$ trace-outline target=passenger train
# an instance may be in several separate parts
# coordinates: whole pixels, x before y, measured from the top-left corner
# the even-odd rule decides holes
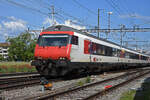
[[[94,73],[112,70],[131,68],[149,66],[150,64],[150,56],[137,52],[137,51],[126,48],[112,42],[108,41],[104,39],[98,38],[92,35],[70,27],[62,25],[56,25],[58,26],[53,26],[49,27],[41,32],[38,39],[35,49],[34,55],[34,59],[31,64],[31,65],[36,67],[37,71],[42,75],[46,76],[47,77],[54,77],[65,76],[84,73]]]

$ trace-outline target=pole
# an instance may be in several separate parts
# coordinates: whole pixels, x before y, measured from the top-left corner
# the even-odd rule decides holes
[[[121,38],[120,42],[121,48],[122,46],[123,38],[122,40],[123,36],[123,33],[121,31],[120,35],[121,33]]]
[[[100,15],[99,17],[100,11],[99,7],[98,10],[98,39],[100,36],[100,31],[99,33],[100,27],[99,19]]]
[[[108,32],[106,35],[106,40],[108,37],[108,33],[111,33],[110,32],[110,16],[112,13],[113,12],[108,12]]]
[[[107,33],[110,33],[110,13],[108,13],[108,26],[109,32]]]
[[[120,30],[120,45],[122,48],[123,44],[123,38],[125,34],[126,33],[121,31],[125,29],[125,25],[121,24],[120,27],[121,27]]]
[[[52,13],[51,11],[52,17],[52,25],[54,25],[54,6],[51,6]]]

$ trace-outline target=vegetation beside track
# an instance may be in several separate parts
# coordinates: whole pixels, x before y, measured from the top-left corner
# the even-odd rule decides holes
[[[144,82],[141,87],[141,90],[136,90],[138,91],[134,90],[131,90],[124,93],[122,95],[120,99],[121,100],[150,100],[150,81],[148,82]]]
[[[82,86],[87,83],[90,83],[91,82],[91,78],[92,77],[88,76],[82,80],[78,81],[77,84],[78,86]]]
[[[7,40],[8,43],[9,41],[10,45],[8,51],[8,56],[7,61],[29,61],[33,60],[34,56],[34,48],[36,43],[36,39],[34,39],[34,38],[30,33],[26,32],[25,32],[23,33],[22,33],[16,37],[9,37]]]
[[[31,66],[29,62],[0,62],[0,73],[10,73],[23,72],[35,72],[36,71],[35,67]]]

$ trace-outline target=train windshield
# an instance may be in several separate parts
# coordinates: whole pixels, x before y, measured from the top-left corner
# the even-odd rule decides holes
[[[41,36],[39,36],[38,41],[39,46],[66,46],[68,43],[69,35],[61,34],[45,34]]]

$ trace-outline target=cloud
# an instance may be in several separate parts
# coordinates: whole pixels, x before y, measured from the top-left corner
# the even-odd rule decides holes
[[[2,25],[0,25],[0,31],[2,29]]]
[[[43,25],[47,25],[51,26],[53,24],[53,20],[50,18],[49,17],[45,18],[45,20],[43,21]],[[55,25],[59,24],[54,18],[54,21]]]
[[[9,29],[11,29],[13,31],[20,30],[18,31],[23,30],[27,28],[24,22],[16,21],[12,21],[10,22],[2,22],[2,23],[4,27],[4,28]]]
[[[65,20],[64,23],[60,23],[55,20],[54,19],[55,25],[63,25],[67,26],[78,29],[85,29],[87,27],[80,25],[76,24],[79,23],[77,21]],[[44,19],[46,20],[43,21],[43,25],[46,25],[51,26],[53,22],[51,18],[48,17]]]
[[[10,20],[3,21],[1,22],[0,27],[0,34],[4,37],[2,38],[1,39],[1,40],[4,39],[9,36],[15,36],[22,32],[23,31],[27,29],[27,25],[25,24],[27,24],[24,20],[18,19],[12,16],[8,17],[9,19]]]
[[[145,16],[141,15],[134,13],[136,14],[132,14],[122,15],[118,16],[121,18],[133,18],[146,20],[150,20],[150,16]]]
[[[78,29],[85,29],[86,27],[85,26],[74,24],[78,22],[76,21],[74,22],[70,20],[66,20],[64,24],[62,24],[68,26]]]
[[[7,29],[11,29],[13,31],[18,31],[27,29],[26,22],[20,19],[16,19],[16,18],[12,16],[8,18],[13,19],[10,21],[3,21],[2,23],[3,27]]]
[[[8,16],[7,18],[11,20],[12,20],[16,21],[21,19],[17,19],[13,16]]]

